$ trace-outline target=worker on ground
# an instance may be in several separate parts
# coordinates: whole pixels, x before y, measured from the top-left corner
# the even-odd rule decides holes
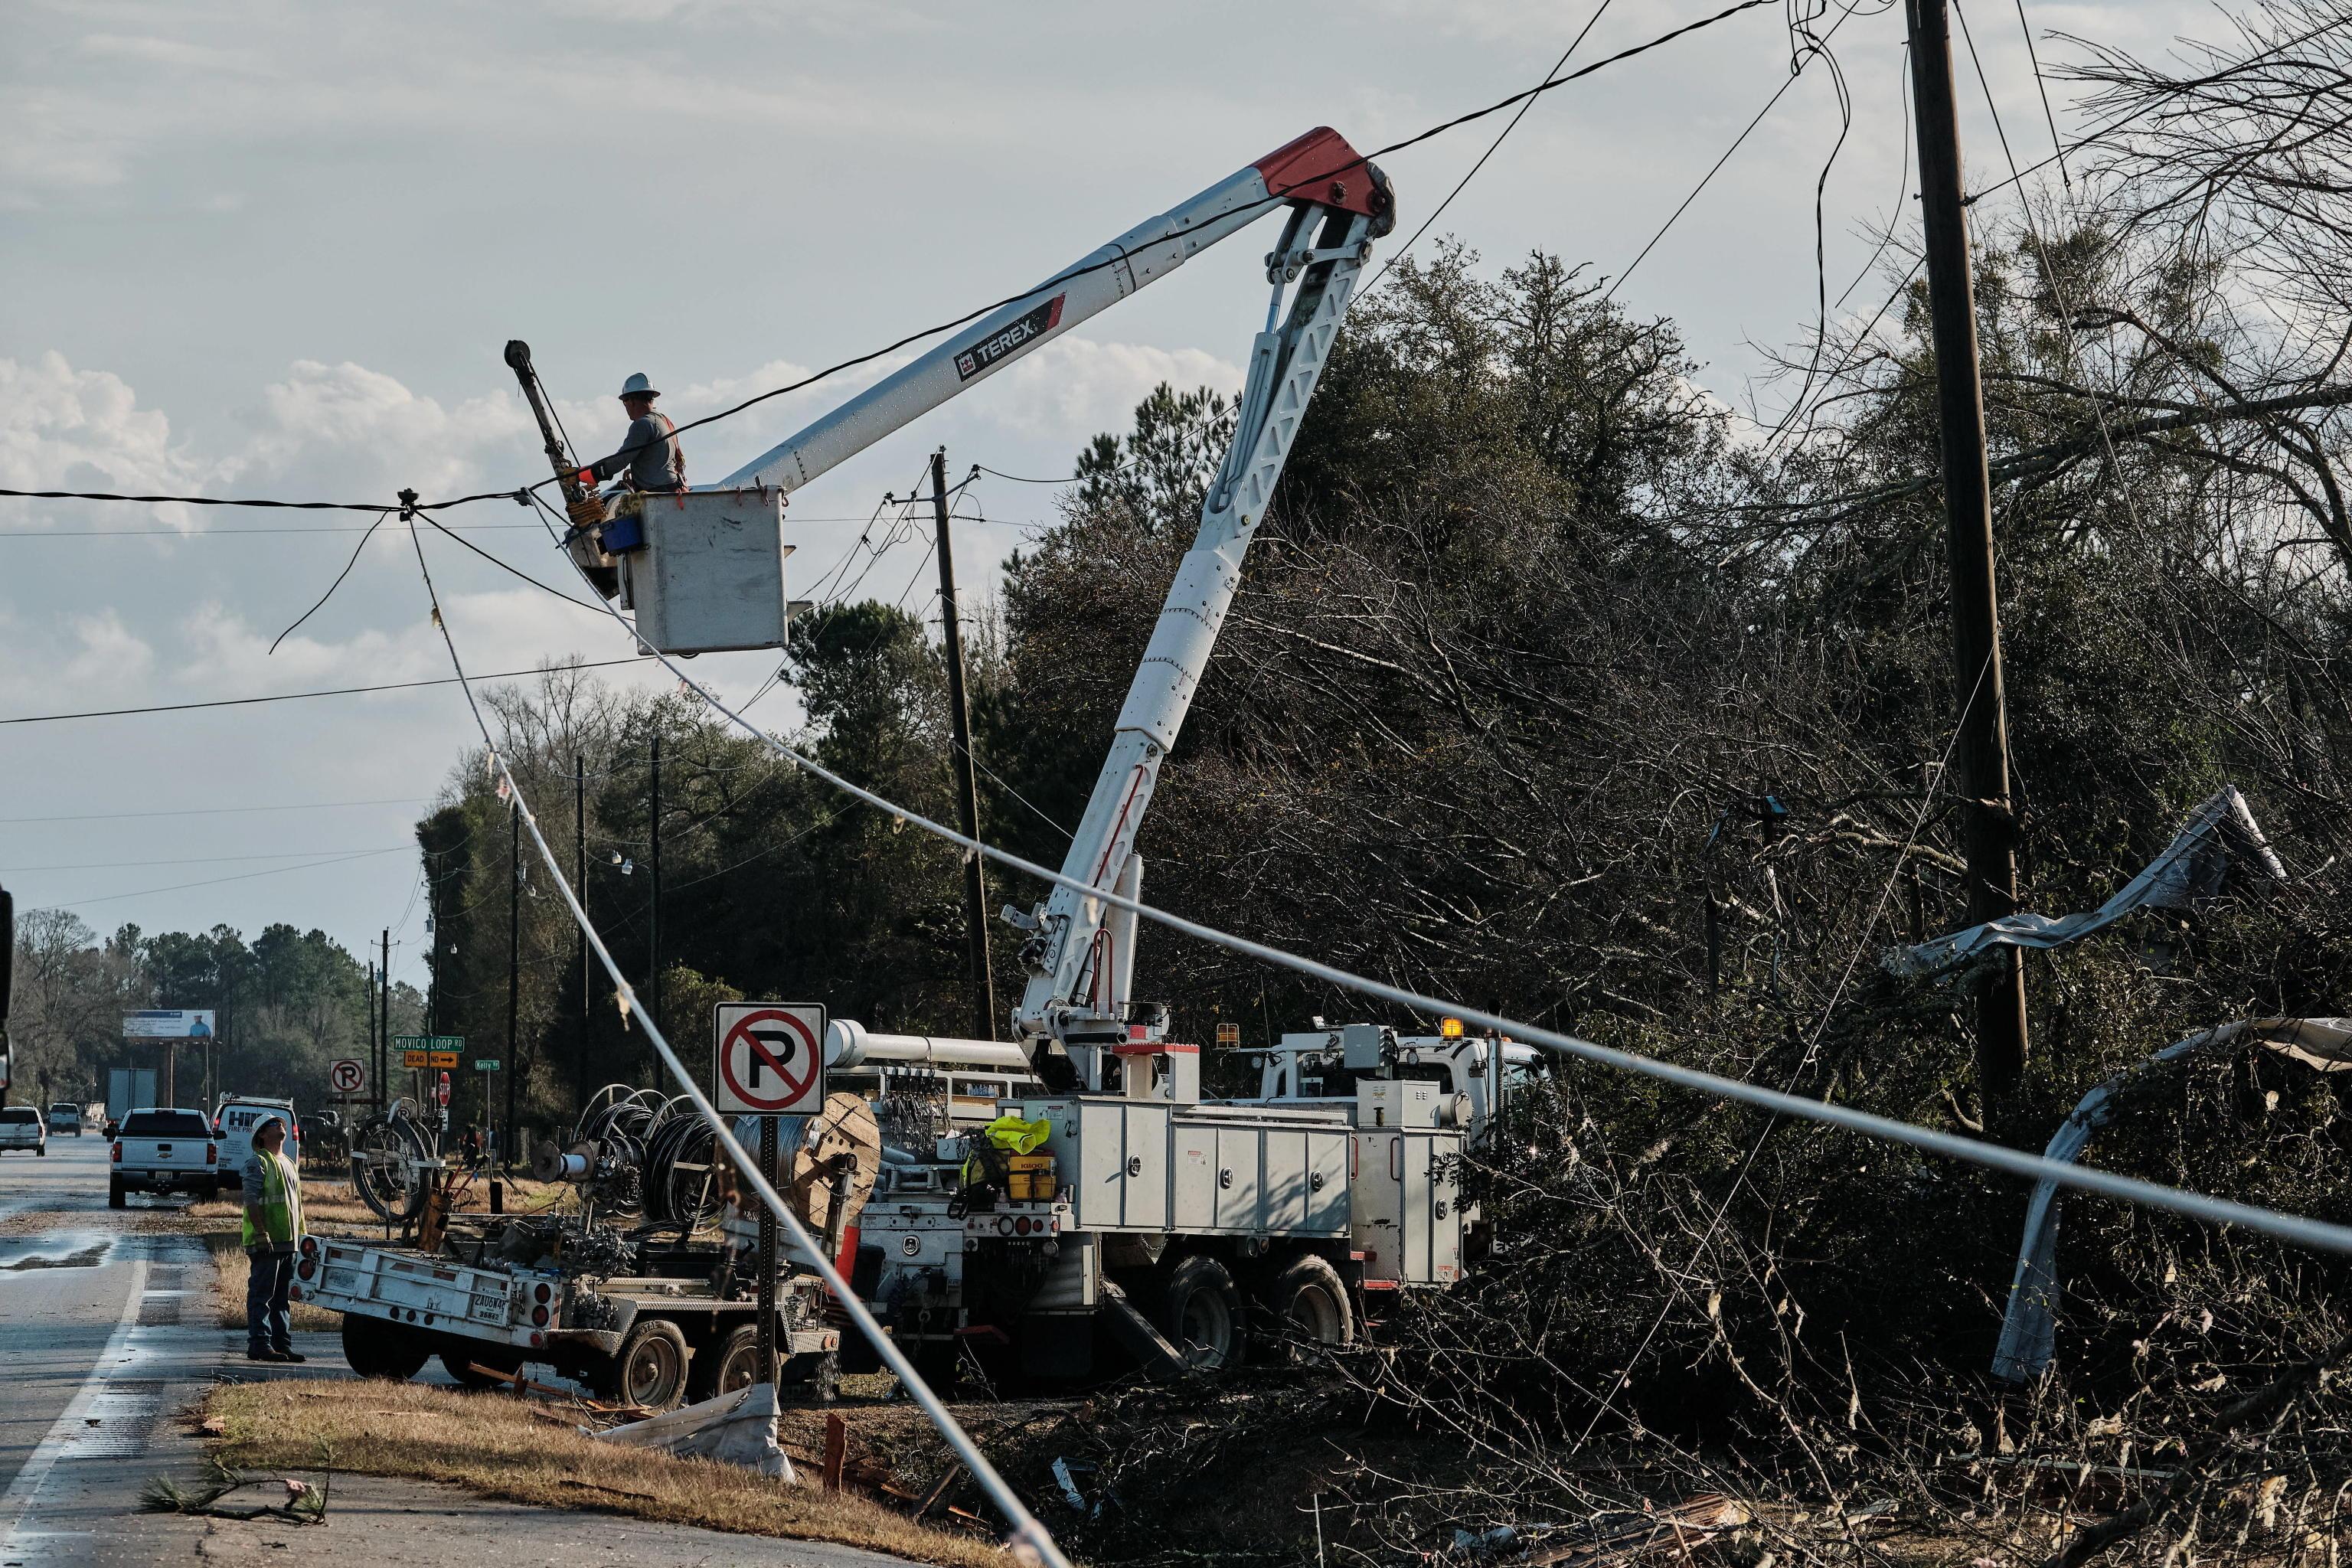
[[[653,407],[660,395],[643,372],[628,376],[619,395],[631,422],[620,449],[590,466],[599,482],[625,475],[625,488],[641,491],[671,493],[685,489],[685,465],[674,422]]]
[[[284,1121],[272,1116],[257,1123],[252,1134],[252,1155],[243,1173],[243,1241],[250,1264],[247,1305],[248,1361],[299,1363],[307,1358],[294,1352],[290,1341],[289,1303],[297,1252],[303,1232],[299,1174],[293,1163],[281,1152],[287,1131]]]

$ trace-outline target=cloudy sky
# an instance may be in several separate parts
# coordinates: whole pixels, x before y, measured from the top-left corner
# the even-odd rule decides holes
[[[1013,292],[1318,123],[1372,148],[1534,83],[1590,18],[1594,0],[1342,0],[972,5],[877,0],[520,0],[507,5],[4,0],[10,128],[0,158],[0,486],[377,500],[408,485],[432,497],[543,478],[536,440],[499,353],[525,337],[573,436],[601,451],[618,442],[617,384],[645,369],[682,421]],[[422,978],[411,825],[470,735],[459,696],[448,688],[192,713],[0,726],[0,873],[23,905],[71,906],[97,929],[313,924],[356,946],[394,925],[404,978]],[[0,718],[432,678],[447,672],[404,538],[378,537],[329,606],[271,655],[269,640],[323,591],[357,540],[358,516],[0,500]],[[1615,279],[1789,75],[1788,9],[1775,3],[1544,97],[1438,224],[1499,267],[1538,247]],[[1267,221],[793,497],[794,574],[822,574],[942,443],[952,464],[1052,477],[1160,379],[1230,389],[1264,310]],[[1816,62],[1620,289],[1621,303],[1679,321],[1716,394],[1771,409],[1760,351],[1805,337],[1814,302],[1812,185],[1841,129],[1832,74]],[[1902,13],[1798,0],[1833,37],[1853,123],[1826,184],[1827,270],[1835,297],[1868,258],[1870,226],[1911,205],[1903,175]],[[440,541],[431,548],[459,646],[478,671],[629,651],[609,620],[535,593]],[[2216,36],[2220,14],[2188,0],[2026,4],[2046,63],[2080,56],[2064,33],[2161,54],[2176,35]],[[2013,0],[1977,0],[1978,47],[2020,162],[2050,149]],[[1024,531],[1055,515],[1052,488],[982,480],[958,552],[975,602]],[[691,475],[715,479],[863,384],[846,376],[688,437]],[[1406,237],[1489,145],[1500,116],[1389,158]],[[1720,0],[1614,0],[1570,63],[1594,60],[1720,8]],[[527,515],[495,502],[467,509],[471,541],[541,575],[558,569]],[[865,592],[921,606],[930,582],[918,538],[873,566]],[[1962,57],[1971,176],[2003,175],[2000,143]],[[726,695],[748,696],[773,661],[735,654],[700,665]],[[787,721],[789,690],[755,711]]]

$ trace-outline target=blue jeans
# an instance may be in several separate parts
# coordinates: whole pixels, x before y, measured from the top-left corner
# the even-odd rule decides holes
[[[291,1250],[275,1251],[263,1247],[249,1251],[250,1268],[247,1303],[248,1349],[284,1351],[290,1350],[289,1296],[294,1279],[295,1255]]]

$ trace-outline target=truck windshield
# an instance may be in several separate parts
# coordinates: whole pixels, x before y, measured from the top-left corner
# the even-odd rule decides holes
[[[149,1110],[131,1113],[124,1121],[121,1130],[123,1136],[170,1138],[210,1138],[210,1128],[199,1113],[184,1110]]]

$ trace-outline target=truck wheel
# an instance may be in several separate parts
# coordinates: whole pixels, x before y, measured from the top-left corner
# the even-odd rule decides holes
[[[708,1352],[695,1356],[689,1383],[691,1398],[697,1401],[738,1392],[751,1385],[758,1378],[758,1325],[743,1324],[726,1335]]]
[[[1176,1261],[1162,1288],[1155,1320],[1162,1333],[1201,1370],[1232,1369],[1242,1364],[1244,1346],[1240,1297],[1230,1271],[1215,1258],[1192,1254]]]
[[[522,1358],[509,1352],[485,1349],[478,1352],[444,1351],[438,1357],[445,1370],[464,1387],[479,1391],[508,1387],[523,1364]],[[473,1369],[477,1363],[501,1373],[499,1377],[486,1377]]]
[[[1262,1314],[1259,1342],[1268,1350],[1295,1358],[1307,1344],[1340,1348],[1355,1342],[1355,1321],[1347,1290],[1336,1269],[1321,1256],[1310,1253],[1295,1257],[1276,1274],[1258,1295],[1255,1304]]]
[[[111,1180],[109,1185],[109,1208],[118,1210],[126,1208],[126,1191],[120,1180]]]
[[[613,1359],[590,1370],[591,1387],[605,1401],[643,1406],[659,1414],[680,1405],[686,1390],[689,1355],[683,1334],[675,1323],[660,1320],[645,1320],[631,1328]]]
[[[425,1345],[401,1327],[359,1314],[344,1314],[341,1338],[347,1361],[355,1375],[405,1382],[422,1369],[430,1352]]]

